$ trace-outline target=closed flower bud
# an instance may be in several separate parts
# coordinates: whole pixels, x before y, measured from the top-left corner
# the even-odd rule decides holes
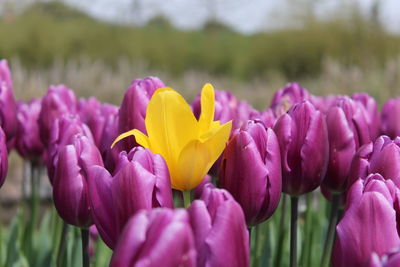
[[[200,200],[195,200],[190,206],[188,210],[193,231],[197,250],[197,266],[201,266],[242,267],[249,266],[249,237],[243,212],[240,206],[226,190],[214,188],[211,184],[207,184],[203,190]]]
[[[219,185],[230,192],[243,209],[248,226],[254,226],[269,218],[275,210],[278,205],[282,188],[281,163],[281,159],[278,140],[274,132],[271,128],[266,129],[260,121],[249,121],[238,130],[234,132],[224,152],[220,172]]]
[[[400,184],[400,137],[396,137],[393,141],[387,136],[380,136],[375,141],[365,145],[358,150],[352,161],[349,175],[350,183],[354,182],[355,180],[359,178],[363,179],[372,173],[378,173],[387,179],[391,179],[399,188]]]
[[[292,106],[305,100],[310,100],[311,97],[309,92],[298,83],[293,81],[292,83],[288,83],[285,87],[275,92],[270,107],[274,112],[277,117],[287,112],[290,108]]]
[[[75,95],[73,91],[67,87],[63,85],[58,85],[56,86],[50,86],[47,93],[42,99],[42,107],[40,112],[38,122],[39,120],[40,133],[41,139],[44,145],[47,146],[50,138],[52,125],[58,118],[64,114],[77,114],[77,100]]]
[[[382,117],[381,130],[383,134],[387,135],[392,138],[397,138],[395,137],[400,136],[400,97],[390,99],[386,101],[383,107],[382,112]]]
[[[118,125],[119,133],[122,133],[133,129],[137,129],[146,134],[145,120],[146,114],[146,110],[150,99],[155,91],[159,88],[165,87],[164,83],[160,79],[156,77],[148,77],[144,79],[135,79],[125,93],[119,112],[119,121]],[[129,137],[122,141],[121,145],[124,150],[128,151],[132,148],[138,144],[135,141],[134,137]]]
[[[368,266],[373,252],[380,256],[389,252],[400,245],[395,204],[398,200],[398,190],[390,180],[385,180],[380,174],[372,174],[364,180],[359,179],[350,189],[347,202],[347,208],[343,217],[337,226],[337,234],[332,257],[333,267],[344,267],[348,266],[361,267]]]
[[[4,131],[7,139],[7,143],[8,149],[12,148],[17,127],[16,120],[16,104],[13,91],[13,86],[11,74],[8,64],[6,60],[0,60],[0,125]]]
[[[304,101],[291,107],[287,113],[282,115],[277,121],[274,126],[274,130],[278,139],[281,153],[282,175],[282,188],[283,192],[293,196],[296,196],[310,192],[317,188],[321,183],[325,175],[328,161],[329,151],[328,136],[326,122],[323,114],[319,111],[308,101]]]
[[[163,158],[158,154],[153,154],[147,149],[136,147],[128,154],[125,152],[121,152],[119,161],[117,165],[113,177],[105,168],[98,166],[90,168],[89,185],[89,189],[93,219],[100,234],[105,243],[111,248],[115,247],[118,238],[128,219],[140,209],[150,209],[156,207],[173,207],[172,193],[169,174],[167,166]]]
[[[110,267],[142,266],[153,267],[174,267],[178,266],[187,267],[192,267],[196,266],[196,250],[194,244],[193,233],[189,223],[188,213],[182,209],[175,210],[164,208],[149,210],[141,210],[129,220],[118,242],[111,260]]]
[[[363,105],[347,97],[338,97],[327,113],[326,119],[328,131],[329,149],[329,158],[327,172],[322,186],[328,190],[340,193],[346,191],[351,184],[348,178],[352,158],[360,146],[371,141],[370,133],[368,125],[367,114]]]
[[[73,136],[71,144],[64,146],[59,149],[57,162],[53,184],[53,197],[56,208],[60,216],[68,223],[76,226],[85,228],[90,226],[93,222],[92,221],[89,202],[88,187],[87,183],[88,175],[88,169],[92,166],[103,166],[101,155],[92,140],[85,136],[78,134]]]
[[[55,168],[57,164],[58,158],[58,153],[61,148],[66,145],[71,144],[73,139],[74,135],[79,134],[86,136],[93,142],[93,138],[89,128],[81,121],[78,115],[67,114],[60,117],[55,121],[52,127],[51,132],[50,140],[48,141],[47,158],[47,165],[48,175],[51,182],[53,181]]]
[[[43,153],[45,148],[40,138],[40,134],[38,120],[39,115],[41,108],[41,99],[33,98],[29,103],[19,102],[17,108],[17,126],[16,141],[15,145],[18,152],[22,157],[27,158],[39,158]]]

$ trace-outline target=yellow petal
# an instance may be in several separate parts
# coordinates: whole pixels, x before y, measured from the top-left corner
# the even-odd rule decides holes
[[[169,164],[176,164],[180,152],[186,144],[197,136],[198,128],[197,121],[190,107],[179,93],[169,88],[163,88],[156,91],[149,102],[146,113],[145,123],[146,128],[153,152],[161,154]]]
[[[204,86],[201,93],[201,112],[199,120],[199,134],[203,133],[207,131],[214,119],[215,100],[214,93],[214,89],[212,85],[207,83]]]
[[[123,139],[130,136],[134,136],[136,140],[136,142],[146,148],[150,148],[150,143],[149,145],[148,137],[137,129],[133,129],[133,130],[128,131],[121,134],[115,139],[111,146],[111,148],[118,142]]]
[[[213,128],[208,135],[207,139],[202,140],[205,145],[207,146],[211,153],[210,160],[213,164],[218,158],[226,147],[226,144],[229,138],[232,126],[232,121],[230,121],[226,123],[217,127]]]
[[[178,166],[176,171],[179,172],[179,178],[172,182],[172,186],[176,189],[182,190],[183,191],[192,189],[198,185],[211,167],[212,163],[210,162],[211,152],[208,147],[208,146],[202,143],[198,140],[193,140],[184,147],[179,156]]]

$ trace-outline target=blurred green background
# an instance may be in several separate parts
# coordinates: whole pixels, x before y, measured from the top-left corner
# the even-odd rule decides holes
[[[371,93],[381,102],[389,96],[394,95],[399,87],[400,65],[399,61],[400,35],[389,32],[382,21],[381,7],[384,1],[376,1],[364,12],[356,1],[346,1],[329,11],[329,16],[318,16],[312,8],[322,0],[299,0],[292,3],[287,10],[279,10],[281,19],[284,27],[244,34],[240,33],[211,16],[200,29],[184,30],[175,28],[166,16],[156,14],[144,24],[107,22],[93,17],[63,1],[28,1],[22,5],[20,1],[2,1],[0,24],[0,57],[10,59],[15,79],[17,96],[24,98],[43,93],[49,84],[64,83],[74,88],[83,96],[97,95],[100,99],[118,103],[131,79],[151,75],[158,75],[169,85],[191,96],[197,93],[203,83],[208,82],[216,83],[218,89],[232,90],[260,108],[266,107],[273,91],[283,86],[287,81],[298,80],[316,94],[338,93],[349,93],[362,90]],[[219,2],[207,0],[208,5]],[[240,1],[236,8],[247,3]]]

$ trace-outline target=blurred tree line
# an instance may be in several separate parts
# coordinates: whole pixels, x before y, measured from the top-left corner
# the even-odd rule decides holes
[[[77,10],[65,5],[60,1],[38,2],[32,4],[19,13],[3,12],[0,21],[0,58],[18,58],[26,66],[34,68],[46,68],[56,60],[68,60],[84,56],[94,60],[100,59],[113,66],[121,58],[145,63],[156,70],[165,71],[177,76],[187,70],[200,70],[219,75],[227,75],[240,79],[249,79],[254,77],[265,76],[275,72],[282,73],[288,80],[319,75],[325,59],[332,59],[344,65],[354,65],[364,68],[384,66],[387,61],[399,55],[400,49],[400,36],[388,33],[379,22],[379,5],[377,4],[368,16],[361,14],[358,8],[351,6],[336,17],[324,20],[317,19],[310,10],[315,1],[303,0],[303,9],[293,27],[249,35],[242,35],[215,20],[211,19],[201,30],[185,31],[178,30],[170,25],[169,21],[163,17],[154,18],[143,27],[112,24],[96,20]]]

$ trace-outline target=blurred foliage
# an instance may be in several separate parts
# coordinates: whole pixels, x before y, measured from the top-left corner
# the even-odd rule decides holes
[[[214,22],[207,23],[202,30],[186,32],[173,28],[165,18],[156,18],[143,27],[117,25],[101,22],[56,1],[47,3],[37,3],[32,5],[19,15],[2,17],[0,24],[0,34],[3,38],[0,44],[0,58],[19,58],[22,64],[28,67],[50,67],[55,60],[67,60],[79,58],[83,55],[95,60],[99,59],[114,67],[121,58],[136,62],[145,62],[151,68],[167,72],[173,75],[179,75],[188,69],[205,71],[217,75],[227,75],[243,80],[255,77],[268,77],[269,73],[277,71],[284,74],[287,79],[296,79],[313,76],[320,74],[324,60],[330,58],[346,66],[357,66],[363,68],[384,66],[385,62],[399,54],[400,50],[400,36],[390,34],[372,20],[356,14],[347,19],[332,19],[324,22],[311,20],[299,29],[287,29],[250,35],[242,35]]]

